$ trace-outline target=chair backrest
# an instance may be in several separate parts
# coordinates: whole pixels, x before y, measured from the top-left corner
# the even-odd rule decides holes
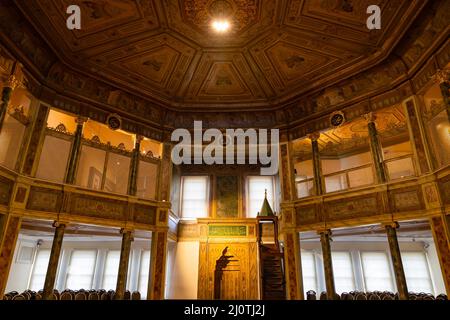
[[[141,295],[138,291],[134,291],[132,294],[131,299],[134,300],[141,300]]]
[[[381,300],[380,298],[377,294],[373,293],[369,295],[369,299],[367,300]]]
[[[90,292],[88,296],[88,300],[99,300],[100,298],[99,294],[96,292]]]
[[[31,293],[29,291],[25,291],[20,295],[23,295],[26,299],[27,300],[31,300]]]
[[[19,295],[15,295],[12,299],[13,300],[28,300],[27,297],[21,294],[17,294]]]
[[[73,300],[73,297],[71,292],[67,291],[63,292],[60,296],[60,300]]]
[[[111,300],[110,297],[110,296],[107,292],[103,292],[100,296],[100,300]]]
[[[356,299],[354,300],[367,300],[366,294],[362,293],[358,293],[356,296]]]
[[[307,300],[315,300],[317,299],[316,292],[313,290],[309,290],[307,293]]]
[[[436,300],[448,300],[447,295],[443,294],[439,294],[436,298]]]
[[[128,290],[126,290],[124,294],[124,298],[122,299],[126,300],[130,300],[131,298],[131,292]]]
[[[75,294],[75,300],[87,300],[87,296],[86,292],[82,291],[84,292],[79,292]]]
[[[326,292],[322,292],[320,295],[320,300],[327,300],[327,296]]]

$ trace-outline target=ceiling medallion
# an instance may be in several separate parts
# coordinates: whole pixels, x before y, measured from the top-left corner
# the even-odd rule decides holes
[[[122,121],[120,116],[116,114],[110,114],[107,119],[107,123],[108,127],[112,130],[117,130],[121,128]]]
[[[333,127],[338,127],[345,123],[346,120],[345,117],[344,113],[340,111],[336,111],[338,112],[333,112],[330,117],[330,125]]]
[[[247,28],[258,20],[258,14],[259,0],[246,0],[248,1],[236,0],[183,0],[183,15],[188,23],[189,22],[201,30],[210,32],[212,27],[215,32],[223,33],[226,31],[232,31],[234,34],[240,32]]]

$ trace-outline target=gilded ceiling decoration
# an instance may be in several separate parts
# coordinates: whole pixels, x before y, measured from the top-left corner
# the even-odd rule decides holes
[[[368,0],[355,1],[347,0],[146,0],[31,0],[14,2],[64,62],[79,71],[99,77],[157,103],[175,109],[208,110],[215,109],[225,111],[257,108],[269,110],[295,99],[298,95],[358,72],[378,62],[413,19],[408,20],[424,5],[420,0],[398,0],[394,1]],[[82,29],[72,31],[66,28],[66,7],[71,4],[80,5],[82,13]],[[368,5],[379,5],[383,12],[383,29],[369,31],[366,26]],[[211,22],[217,18],[228,18],[231,26],[229,32],[218,34],[211,29]],[[318,102],[319,110],[346,93],[327,92]],[[386,78],[385,70],[381,70],[380,77],[371,80],[375,86]]]

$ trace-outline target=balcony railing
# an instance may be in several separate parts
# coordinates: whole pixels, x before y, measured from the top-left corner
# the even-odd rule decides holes
[[[302,198],[314,195],[314,179],[312,178],[308,178],[310,179],[305,179],[297,181],[296,180],[297,196],[298,198]]]
[[[325,189],[326,193],[335,192],[360,187],[372,185],[375,183],[375,170],[372,164],[368,164],[360,166],[324,175]],[[391,181],[416,176],[416,172],[412,153],[402,156],[385,160],[384,163],[388,180]],[[297,195],[297,199],[308,197],[314,195],[314,178],[309,178],[296,181]]]
[[[368,164],[356,167],[325,175],[324,176],[326,192],[327,193],[349,189],[359,187],[370,185],[374,183],[374,172],[372,164]]]
[[[415,176],[415,170],[413,158],[413,154],[409,154],[403,156],[385,160],[384,163],[389,180],[396,180],[409,177]]]

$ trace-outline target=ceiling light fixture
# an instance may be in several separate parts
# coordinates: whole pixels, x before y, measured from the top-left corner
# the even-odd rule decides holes
[[[212,26],[215,31],[219,33],[223,33],[227,32],[230,28],[231,25],[230,25],[229,21],[225,20],[215,20],[212,22]]]

